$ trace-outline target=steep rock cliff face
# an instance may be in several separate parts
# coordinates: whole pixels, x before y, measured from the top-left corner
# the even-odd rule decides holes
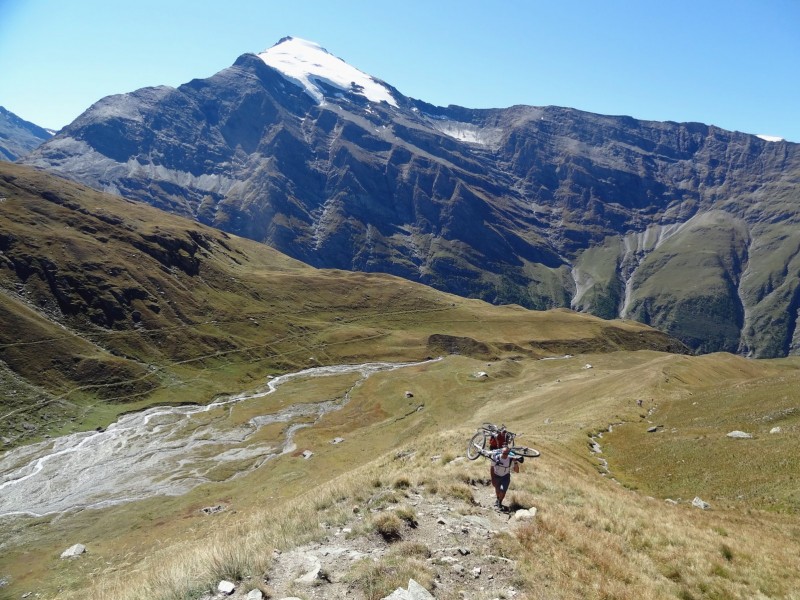
[[[95,187],[125,195],[265,243],[314,266],[391,273],[462,295],[537,308],[567,306],[606,317],[625,316],[656,325],[700,351],[727,350],[774,357],[796,352],[800,234],[796,228],[800,195],[800,146],[694,123],[646,122],[631,118],[596,115],[566,108],[517,106],[506,109],[441,108],[408,98],[389,86],[393,103],[369,101],[354,82],[348,90],[317,80],[322,102],[255,55],[242,55],[233,66],[209,78],[173,88],[148,88],[103,99],[25,160]]]

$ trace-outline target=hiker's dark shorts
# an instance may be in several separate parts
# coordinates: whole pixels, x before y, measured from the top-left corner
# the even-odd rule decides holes
[[[503,476],[493,475],[494,482],[493,482],[495,486],[502,491],[506,492],[508,489],[510,484],[511,474],[509,473]]]

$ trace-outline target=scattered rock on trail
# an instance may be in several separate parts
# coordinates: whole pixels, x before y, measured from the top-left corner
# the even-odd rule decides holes
[[[413,579],[410,578],[407,589],[403,588],[398,588],[391,594],[383,598],[382,600],[435,600],[433,595]]]
[[[217,589],[220,594],[230,595],[234,593],[236,588],[235,584],[228,581],[224,580],[219,582]]]
[[[83,554],[87,551],[86,547],[82,544],[75,544],[66,550],[61,554],[60,558],[65,559],[74,558],[78,557]]]
[[[207,515],[211,515],[219,513],[224,511],[226,507],[220,505],[205,507],[200,511]]]
[[[529,509],[521,509],[516,511],[511,518],[511,522],[518,522],[531,521],[536,517],[537,509],[533,507]]]
[[[289,553],[289,557],[293,555],[296,563],[303,573],[303,574],[295,578],[295,583],[304,584],[314,584],[319,578],[322,565],[320,558],[311,553],[301,552]]]
[[[435,576],[429,590],[416,580],[409,580],[408,586],[384,590],[382,600],[429,600],[442,597],[457,598],[460,590],[470,590],[465,597],[486,599],[514,597],[515,561],[491,553],[491,540],[502,531],[514,535],[517,527],[536,515],[536,508],[523,509],[500,512],[494,508],[495,494],[487,478],[470,484],[474,499],[468,506],[459,499],[412,488],[403,490],[404,504],[413,509],[416,524],[403,530],[402,541],[428,549],[428,558],[422,558]],[[342,513],[342,519],[335,523],[321,522],[323,537],[289,550],[272,549],[272,561],[260,581],[236,582],[237,589],[230,594],[209,590],[200,600],[262,600],[264,596],[278,600],[294,600],[297,594],[305,600],[326,600],[332,598],[350,598],[362,600],[368,596],[352,578],[359,565],[373,563],[379,565],[392,558],[396,542],[387,542],[367,526],[374,515],[394,509],[385,502],[386,493],[401,494],[396,490],[375,490],[363,507],[354,507]],[[265,595],[257,597],[258,590],[248,591],[259,586]]]

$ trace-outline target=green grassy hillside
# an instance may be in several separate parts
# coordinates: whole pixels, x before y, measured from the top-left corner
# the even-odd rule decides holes
[[[114,196],[102,194],[30,168],[5,163],[0,166],[0,346],[0,385],[4,386],[0,435],[7,448],[23,440],[107,425],[118,413],[162,402],[207,402],[217,393],[237,391],[272,374],[314,365],[381,360],[416,360],[439,353],[462,352],[488,358],[572,351],[579,347],[679,349],[679,345],[662,334],[631,323],[608,323],[589,317],[563,313],[537,313],[509,307],[495,309],[484,303],[465,300],[393,277],[313,269],[265,247]],[[479,339],[481,344],[447,337]]]
[[[219,579],[235,579],[241,592],[257,587],[272,597],[379,599],[415,577],[440,599],[514,597],[518,599],[616,598],[620,599],[795,598],[800,585],[800,499],[797,495],[799,361],[751,361],[723,353],[693,358],[669,337],[636,323],[604,320],[563,310],[536,312],[455,298],[393,277],[314,270],[259,245],[13,165],[0,165],[2,253],[0,257],[0,384],[6,449],[44,436],[107,425],[120,414],[155,404],[205,403],[222,393],[262,390],[269,376],[323,364],[416,360],[443,355],[442,360],[382,373],[358,383],[349,375],[297,381],[260,400],[237,404],[202,418],[231,429],[286,406],[337,401],[341,406],[294,434],[295,448],[259,465],[228,462],[188,492],[49,516],[0,518],[0,598],[187,599],[209,598]],[[468,438],[483,421],[504,422],[543,454],[512,479],[511,506],[539,509],[535,520],[517,527],[492,513],[487,462],[462,459]],[[369,558],[337,565],[307,588],[294,584],[282,561],[299,547],[308,552],[334,546],[367,554]],[[241,449],[264,448],[288,435],[288,421],[261,428]],[[457,559],[484,568],[481,576],[459,575],[440,553],[446,548],[469,551]],[[59,554],[76,542],[89,550],[78,559],[60,560]],[[753,439],[733,440],[725,435],[735,429],[751,432]],[[690,506],[695,495],[710,503],[709,511]],[[218,506],[223,510],[210,516],[202,508]]]

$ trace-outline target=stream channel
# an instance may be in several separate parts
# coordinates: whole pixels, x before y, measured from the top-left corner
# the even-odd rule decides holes
[[[207,474],[224,464],[245,464],[245,472],[256,469],[270,459],[294,450],[293,435],[297,429],[311,425],[327,413],[340,409],[349,401],[351,391],[373,374],[425,363],[372,363],[318,367],[278,376],[268,381],[267,388],[256,392],[222,397],[207,405],[161,406],[122,416],[105,430],[77,433],[15,449],[0,456],[0,517],[27,516],[34,517],[88,508],[99,508],[138,500],[156,495],[180,495],[212,479]],[[275,392],[280,385],[309,378],[359,373],[359,378],[340,399],[313,403],[288,405],[274,412],[253,417],[246,423],[231,427],[227,416],[231,404],[257,400]],[[274,440],[271,444],[247,442],[260,428],[273,423],[291,423],[280,440]]]

